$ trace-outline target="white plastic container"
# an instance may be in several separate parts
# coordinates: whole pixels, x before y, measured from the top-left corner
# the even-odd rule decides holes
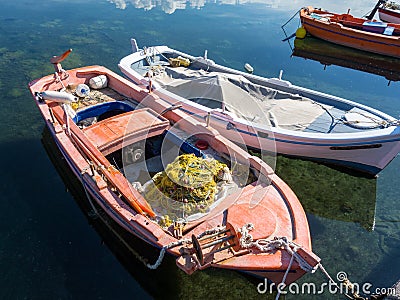
[[[247,72],[252,73],[253,73],[254,69],[249,63],[245,63],[244,68],[245,68]]]
[[[90,88],[85,84],[79,84],[76,88],[76,94],[80,97],[86,97],[90,92]]]
[[[50,100],[61,103],[67,103],[69,104],[77,100],[77,98],[73,96],[73,95],[66,92],[52,91],[44,91],[39,93],[38,92],[38,96],[42,98],[44,100]]]
[[[99,89],[107,87],[108,81],[106,75],[101,75],[94,77],[89,80],[89,84],[90,88],[95,89]]]

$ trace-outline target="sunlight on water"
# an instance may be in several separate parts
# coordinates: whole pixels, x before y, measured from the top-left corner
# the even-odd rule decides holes
[[[119,73],[117,65],[120,59],[131,52],[130,38],[135,36],[140,46],[166,45],[200,57],[208,49],[208,57],[219,63],[241,70],[246,62],[253,66],[256,74],[275,78],[283,68],[283,78],[296,84],[347,98],[374,107],[398,118],[400,114],[399,82],[391,82],[390,87],[384,77],[333,65],[326,68],[317,61],[291,56],[291,50],[280,27],[302,6],[313,5],[343,12],[347,12],[347,1],[248,1],[152,1],[28,1],[3,2],[0,14],[0,98],[0,136],[2,173],[1,178],[1,208],[0,262],[3,267],[0,276],[0,298],[61,299],[118,299],[135,297],[204,298],[214,295],[226,299],[265,298],[257,293],[258,279],[250,279],[234,272],[211,270],[190,277],[177,270],[172,259],[168,259],[159,271],[151,273],[132,257],[113,248],[114,238],[104,237],[106,246],[102,244],[101,233],[111,231],[94,220],[85,218],[87,212],[79,210],[77,203],[85,201],[85,196],[74,194],[77,204],[66,190],[63,182],[49,159],[53,151],[41,144],[44,123],[30,96],[27,85],[33,79],[52,73],[50,58],[72,48],[73,52],[63,64],[65,69],[96,64],[103,65]],[[277,172],[295,191],[307,212],[313,238],[313,248],[333,277],[340,271],[346,272],[351,280],[359,283],[370,282],[376,287],[389,287],[400,278],[400,245],[399,176],[400,161],[397,157],[380,175],[378,179],[365,179],[314,163],[278,157]],[[361,16],[371,10],[376,1],[352,1],[351,13]],[[325,279],[319,274],[302,277],[302,282],[321,282]],[[297,16],[288,26],[288,32],[292,34],[299,24]],[[150,250],[140,255],[155,258],[158,253]],[[307,295],[289,296],[290,299],[309,299]],[[92,230],[88,220],[98,232]]]

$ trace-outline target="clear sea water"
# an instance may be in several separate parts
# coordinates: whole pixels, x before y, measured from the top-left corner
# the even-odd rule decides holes
[[[53,72],[48,59],[72,47],[73,51],[63,65],[65,69],[98,63],[118,72],[117,62],[131,51],[130,38],[135,36],[140,46],[165,44],[193,55],[202,55],[207,48],[209,57],[222,64],[241,69],[246,62],[251,64],[259,76],[276,77],[283,69],[283,78],[300,85],[340,96],[372,106],[396,117],[400,117],[399,82],[389,82],[383,77],[333,65],[325,67],[318,62],[291,56],[290,44],[280,41],[285,37],[281,27],[301,6],[311,5],[345,13],[349,7],[354,15],[362,16],[372,8],[376,1],[297,1],[266,0],[252,1],[172,1],[38,0],[0,1],[0,196],[0,299],[149,299],[153,298],[176,299],[272,299],[271,295],[257,293],[257,286],[261,281],[231,271],[209,270],[188,276],[175,268],[173,259],[167,258],[158,271],[148,271],[130,251],[124,251],[124,244],[115,239],[111,231],[84,208],[82,191],[74,191],[74,183],[68,183],[68,172],[57,167],[62,161],[54,149],[50,147],[42,119],[32,100],[27,88],[27,82]],[[400,159],[396,158],[376,179],[368,179],[313,163],[294,159],[278,158],[277,172],[296,192],[306,211],[310,224],[314,250],[322,259],[322,263],[334,278],[339,271],[346,272],[350,280],[358,284],[371,283],[369,291],[390,286],[400,279],[400,181],[399,177]],[[322,295],[288,295],[287,299],[343,299],[326,292]],[[319,273],[302,277],[301,282],[321,285],[325,278]],[[151,260],[156,258],[156,253],[147,252],[145,245],[134,245],[137,251]],[[285,27],[288,34],[293,33],[300,23],[297,16]]]

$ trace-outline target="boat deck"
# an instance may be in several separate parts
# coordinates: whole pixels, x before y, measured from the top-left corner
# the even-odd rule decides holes
[[[325,133],[342,133],[359,132],[360,129],[348,125],[343,122],[343,118],[344,114],[343,110],[337,109],[332,107],[329,111],[324,113],[317,118],[307,127],[303,130],[304,132]],[[357,109],[352,109],[351,112],[357,111]]]
[[[113,89],[108,87],[96,90],[91,88],[88,95],[84,97],[80,97],[78,101],[73,104],[73,108],[77,111],[81,110],[94,105],[107,102],[118,101],[126,101],[135,102],[134,100],[130,99],[119,93]],[[72,94],[75,92],[75,86],[68,86],[66,91]]]
[[[298,94],[293,94],[273,89],[269,87],[251,82],[243,76],[219,72],[211,68],[209,72],[203,70],[200,63],[194,61],[189,68],[183,67],[169,67],[165,61],[156,61],[157,65],[150,67],[143,63],[135,65],[135,71],[146,74],[151,67],[153,74],[153,80],[170,92],[189,100],[213,109],[219,104],[220,109],[223,102],[227,111],[239,118],[243,118],[255,123],[259,122],[274,127],[296,131],[319,133],[346,133],[357,132],[363,129],[373,130],[381,127],[376,126],[382,119],[350,105],[339,107],[318,102]],[[360,119],[365,121],[365,117],[371,119],[366,121],[372,124],[363,128],[352,126],[345,118],[347,113],[356,113],[360,115]]]

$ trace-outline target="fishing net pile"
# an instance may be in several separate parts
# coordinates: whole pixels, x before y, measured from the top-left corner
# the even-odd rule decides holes
[[[400,5],[393,1],[388,1],[390,2],[386,2],[384,5],[384,9],[385,8],[396,10],[400,10]]]
[[[162,171],[158,173],[152,178],[152,182],[146,185],[144,192],[145,197],[152,207],[155,212],[161,217],[160,225],[167,227],[175,220],[197,213],[204,213],[215,200],[218,187],[218,182],[223,181],[231,180],[230,171],[226,164],[220,162],[212,158],[205,158],[197,157],[193,154],[184,154],[179,156]]]

